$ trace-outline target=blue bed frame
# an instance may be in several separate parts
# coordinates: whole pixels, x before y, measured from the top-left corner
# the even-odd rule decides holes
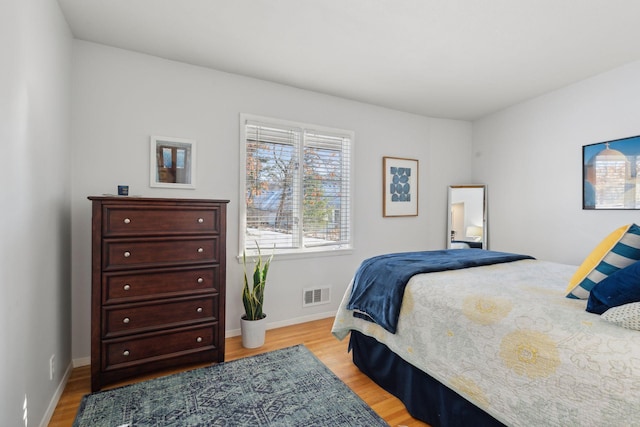
[[[484,427],[505,426],[503,424],[427,374],[410,364],[394,353],[385,345],[357,331],[351,330],[349,348],[352,352],[354,364],[364,373],[381,387],[401,400],[411,415],[435,427]]]

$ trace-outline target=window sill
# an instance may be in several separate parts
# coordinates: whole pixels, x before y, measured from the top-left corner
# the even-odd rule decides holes
[[[272,262],[279,260],[307,259],[323,257],[340,256],[352,255],[353,251],[353,247],[347,247],[349,248],[331,249],[333,250],[319,249],[291,250],[276,250]],[[248,251],[246,255],[248,261],[253,262],[257,259],[258,255],[257,251]],[[272,255],[272,250],[268,249],[262,249],[261,252],[263,261],[265,261]],[[243,260],[243,256],[241,254],[236,257],[239,264],[242,264]]]

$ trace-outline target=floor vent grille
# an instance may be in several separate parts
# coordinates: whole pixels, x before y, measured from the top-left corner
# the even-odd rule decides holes
[[[324,287],[322,288],[308,288],[303,290],[303,307],[313,306],[315,305],[326,304],[330,302],[330,287]]]

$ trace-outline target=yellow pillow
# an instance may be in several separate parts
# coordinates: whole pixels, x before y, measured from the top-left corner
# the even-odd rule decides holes
[[[568,298],[581,299],[587,299],[592,288],[602,280],[614,272],[631,264],[636,261],[640,260],[640,227],[634,223],[619,228],[610,234],[587,256],[570,281],[566,291]]]

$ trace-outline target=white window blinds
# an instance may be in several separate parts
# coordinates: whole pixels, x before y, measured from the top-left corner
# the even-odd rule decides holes
[[[241,239],[240,250],[246,249],[249,253],[256,248],[256,242],[263,249],[275,247],[277,251],[287,252],[332,250],[351,247],[351,149],[353,134],[347,131],[340,131],[301,124],[265,119],[247,118],[243,116],[241,120],[243,164],[241,180],[244,193],[244,205],[241,211]]]

